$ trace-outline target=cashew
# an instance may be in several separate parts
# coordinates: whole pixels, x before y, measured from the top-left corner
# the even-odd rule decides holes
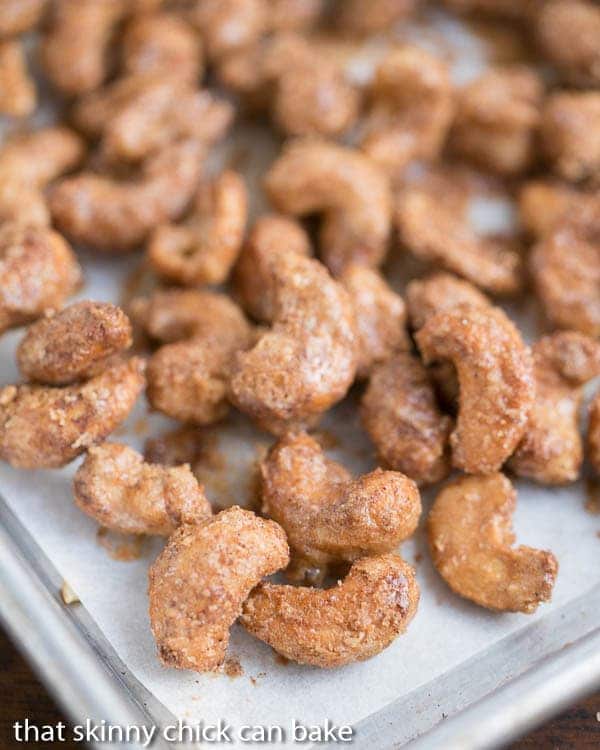
[[[491,302],[485,295],[469,282],[444,272],[438,272],[423,278],[413,280],[407,286],[406,291],[407,309],[411,325],[414,330],[420,330],[429,319],[438,313],[446,311],[458,306],[491,307]]]
[[[413,534],[418,524],[421,508],[419,492],[414,482],[398,472],[377,470],[353,480],[344,466],[326,458],[318,442],[305,433],[289,433],[276,443],[260,466],[262,481],[262,514],[278,522],[286,532],[296,566],[325,569],[328,564],[343,561],[352,562],[363,556],[381,554],[395,550],[399,543]]]
[[[521,223],[531,236],[540,238],[546,235],[561,222],[566,221],[582,207],[589,212],[597,212],[600,216],[600,194],[590,191],[581,190],[562,182],[550,180],[532,180],[524,184],[520,191],[519,198],[519,214]]]
[[[269,30],[274,31],[279,31],[302,30],[310,28],[316,24],[323,10],[323,0],[267,0],[267,16],[266,20]]]
[[[272,260],[271,271],[275,292],[275,313],[272,328],[267,331],[250,351],[238,354],[230,383],[230,398],[238,408],[252,416],[260,426],[276,433],[290,426],[311,423],[346,394],[355,376],[357,361],[357,340],[354,316],[350,300],[345,290],[329,276],[325,268],[315,260],[289,252],[279,254]]]
[[[165,548],[150,569],[149,580],[150,620],[160,657],[165,666],[202,671],[217,669],[224,660],[229,640],[229,630],[241,612],[243,604],[250,592],[264,576],[269,575],[286,566],[289,556],[285,533],[276,523],[256,517],[253,513],[234,506],[197,525],[183,525],[171,536]]]
[[[498,470],[515,449],[524,434],[534,398],[533,364],[531,354],[514,325],[499,308],[458,307],[434,315],[416,335],[416,341],[426,364],[438,360],[450,360],[456,369],[459,382],[459,408],[456,426],[450,437],[453,465],[468,473],[489,474]]]
[[[600,393],[597,393],[590,406],[589,415],[589,420],[587,436],[587,449],[590,462],[595,473],[600,475]]]
[[[352,261],[376,267],[385,257],[390,226],[391,198],[387,181],[376,165],[360,152],[318,140],[301,139],[291,143],[272,166],[265,177],[265,186],[271,200],[278,210],[294,215],[304,215],[316,212],[324,212],[324,220],[320,235],[321,255],[326,265],[336,274]]]
[[[418,358],[407,352],[399,352],[384,363],[374,368],[361,404],[361,417],[363,425],[373,442],[384,465],[405,474],[419,484],[429,484],[440,480],[449,473],[447,446],[451,425],[450,418],[442,414],[437,405],[434,390],[428,374]]]
[[[534,246],[530,258],[531,271],[537,295],[547,318],[557,327],[574,329],[595,337],[600,336],[600,265],[598,254],[600,243],[600,213],[596,204],[583,205],[580,201],[569,214],[568,220],[560,222]]]
[[[190,15],[190,19],[201,32],[209,59],[214,60],[229,54],[238,49],[248,46],[257,41],[264,31],[268,22],[268,13],[263,0],[195,0]]]
[[[153,228],[165,221],[177,218],[186,208],[200,176],[204,151],[203,145],[194,140],[185,140],[168,147],[145,163],[140,178],[122,181],[90,173],[83,173],[75,177],[65,179],[52,189],[49,200],[53,221],[76,241],[107,252],[118,252],[130,250],[141,244]]]
[[[396,637],[405,631],[416,612],[419,600],[419,591],[413,569],[397,555],[389,554],[363,559],[355,562],[343,582],[327,590],[312,588],[265,584],[260,584],[250,595],[243,608],[241,623],[253,635],[268,644],[287,659],[324,668],[332,668],[370,658],[388,647]]]
[[[560,92],[552,95],[547,98],[542,114],[541,136],[543,149],[552,169],[561,177],[574,182],[589,178],[597,178],[600,174],[600,92],[589,91],[585,92]]]
[[[550,599],[558,570],[558,562],[552,553],[523,546],[512,548],[515,538],[511,528],[511,518],[516,506],[516,493],[510,481],[502,474],[497,473],[487,476],[462,477],[446,486],[438,495],[428,518],[428,538],[434,565],[449,586],[458,594],[486,608],[500,611],[533,613],[539,604]]]
[[[94,376],[102,371],[112,357],[130,347],[132,340],[131,326],[127,317],[120,308],[108,303],[84,301],[71,305],[55,315],[41,319],[30,327],[18,347],[16,356],[20,371],[27,379],[50,385],[64,385]]]
[[[154,230],[148,245],[148,257],[151,265],[157,274],[166,279],[187,285],[218,284],[226,280],[241,248],[247,220],[247,191],[243,178],[236,172],[226,171],[210,182],[202,184],[197,194],[191,215],[180,225],[161,225]]]
[[[582,387],[585,383],[600,374],[600,343],[582,334],[574,332],[561,332],[543,338],[534,345],[533,349],[536,396],[524,437],[508,464],[509,468],[519,476],[526,477],[545,484],[563,484],[575,481],[579,476],[583,455],[582,440],[579,433],[580,410],[583,396]]]
[[[117,363],[83,384],[63,387],[54,387],[30,385],[9,385],[0,390],[0,458],[18,468],[56,468],[66,465],[92,445],[103,440],[127,417],[144,385],[143,364],[137,357]]]
[[[473,162],[480,167],[508,176],[519,174],[530,168],[536,156],[536,140],[540,117],[540,110],[543,93],[543,84],[541,78],[529,68],[522,66],[491,69],[460,91],[457,102],[457,111],[450,138],[450,148],[459,156]]]
[[[564,79],[577,86],[588,86],[592,87],[600,85],[600,10],[596,3],[577,0],[555,0],[543,3],[536,20],[536,31],[537,41],[543,55],[558,68]]]
[[[371,105],[364,124],[365,133],[362,142],[362,149],[393,176],[398,175],[414,159],[431,160],[438,156],[444,143],[453,115],[453,94],[447,66],[441,60],[416,46],[408,46],[391,51],[377,68],[371,91]]]
[[[36,87],[28,71],[24,49],[21,40],[0,40],[0,114],[18,117],[26,117],[34,111],[37,103]]]
[[[410,349],[411,345],[406,328],[406,307],[402,298],[391,289],[379,271],[353,264],[348,266],[339,277],[340,283],[347,289],[355,310],[357,326],[359,357],[357,377],[366,379],[375,365],[386,360],[397,351]]]
[[[272,322],[274,314],[276,290],[273,286],[273,280],[269,270],[272,258],[278,253],[294,252],[306,256],[311,255],[310,239],[304,229],[294,220],[274,214],[268,214],[258,218],[248,236],[240,254],[234,273],[234,286],[236,295],[244,308],[252,317],[261,322]]]
[[[0,37],[13,37],[28,31],[37,25],[47,4],[47,0],[2,0],[0,3]]]
[[[336,23],[351,33],[365,35],[388,30],[393,24],[410,16],[420,4],[420,0],[337,0],[335,11]]]
[[[50,310],[62,307],[65,299],[79,287],[82,279],[80,267],[72,250],[59,234],[42,227],[27,226],[14,222],[6,222],[0,226],[0,332],[34,320]]]
[[[6,222],[13,222],[29,226],[46,227],[50,225],[50,217],[45,198],[42,192],[36,188],[31,188],[12,181],[3,181],[0,177],[0,225]]]
[[[213,514],[202,489],[193,475],[188,465],[169,467],[146,463],[142,455],[126,445],[115,443],[103,443],[90,448],[74,479],[74,498],[77,506],[103,526],[122,533],[169,535],[183,523],[199,523]]]

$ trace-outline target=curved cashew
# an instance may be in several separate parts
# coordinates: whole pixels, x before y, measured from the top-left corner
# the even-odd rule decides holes
[[[412,568],[397,555],[387,555],[365,558],[355,562],[343,582],[327,590],[313,588],[266,584],[260,584],[250,595],[243,608],[241,623],[248,631],[288,659],[303,664],[308,664],[324,668],[332,668],[370,658],[388,647],[396,637],[405,631],[416,612],[419,600],[419,591]]]
[[[429,484],[440,480],[449,473],[449,459],[447,453],[448,439],[452,424],[451,419],[440,412],[433,387],[427,371],[418,358],[407,352],[399,352],[374,369],[361,403],[361,417],[363,425],[373,442],[384,465],[405,474],[419,484]]]
[[[239,409],[251,415],[261,427],[277,433],[292,425],[300,425],[313,421],[346,394],[355,376],[357,361],[357,341],[354,316],[350,300],[345,290],[332,279],[320,263],[292,252],[278,254],[272,261],[271,270],[276,296],[276,307],[273,325],[250,351],[238,354],[230,383],[230,398]]]
[[[432,160],[439,155],[451,123],[454,108],[452,88],[447,65],[435,56],[416,46],[406,46],[389,53],[377,69],[371,89],[371,106],[364,123],[365,133],[361,144],[364,151],[393,176],[397,176],[414,159]]]
[[[515,449],[524,434],[534,398],[533,364],[531,354],[514,325],[499,308],[459,307],[434,315],[416,335],[417,344],[426,363],[438,360],[450,360],[455,366],[459,382],[459,408],[456,426],[450,437],[453,465],[469,473],[489,474],[498,470]]]
[[[17,36],[31,29],[38,23],[47,4],[47,0],[3,0],[2,5],[2,12],[0,15],[0,37],[12,37]]]
[[[165,221],[177,218],[185,209],[192,196],[201,173],[204,150],[203,145],[194,140],[186,140],[168,147],[145,163],[140,178],[121,182],[109,177],[88,173],[65,179],[51,190],[49,201],[53,219],[62,230],[76,241],[107,252],[117,252],[130,250],[141,244],[154,227]]]
[[[446,311],[458,306],[491,307],[491,302],[480,290],[467,281],[445,272],[438,272],[425,277],[411,281],[406,287],[406,297],[408,314],[412,328],[418,330],[423,327],[428,320],[438,313]]]
[[[0,114],[16,117],[27,117],[35,110],[37,103],[37,94],[35,84],[29,73],[23,43],[19,40],[11,39],[7,40],[0,40]]]
[[[44,227],[29,226],[14,222],[6,222],[0,228],[0,332],[36,319],[50,310],[62,307],[65,299],[79,287],[82,279],[81,270],[73,251],[60,235]]]
[[[346,469],[337,462],[327,459],[317,441],[305,433],[289,434],[276,443],[260,466],[261,473],[262,513],[278,522],[286,532],[296,567],[321,568],[339,561],[352,561],[365,556],[390,552],[415,531],[421,512],[420,495],[414,482],[398,472],[377,470],[353,480]]]
[[[81,385],[58,387],[27,385],[9,385],[0,390],[0,458],[18,468],[55,468],[64,466],[95,443],[103,440],[127,417],[144,386],[143,363],[138,357],[117,363]]]
[[[247,192],[243,178],[237,172],[225,171],[210,183],[203,184],[198,191],[192,213],[182,224],[157,226],[149,240],[148,255],[150,263],[158,275],[172,281],[187,285],[218,284],[226,280],[241,248],[247,219]]]
[[[516,506],[516,493],[510,481],[502,474],[497,473],[487,476],[462,477],[448,485],[438,494],[428,519],[428,538],[434,565],[449,586],[458,594],[486,608],[501,611],[533,613],[540,603],[550,599],[558,570],[558,563],[552,553],[523,546],[511,548],[515,538],[511,528],[511,518]]]
[[[128,446],[116,443],[104,443],[91,447],[74,478],[74,499],[77,506],[103,526],[125,534],[171,535],[179,525],[198,523],[212,515],[211,508],[201,487],[187,465],[168,467],[144,462],[143,456]]]
[[[530,478],[545,484],[562,484],[575,481],[578,477],[583,459],[583,448],[579,428],[580,410],[583,397],[582,385],[600,374],[600,343],[582,334],[574,332],[561,332],[543,338],[534,345],[533,349],[536,395],[525,434],[507,466],[519,476]]]
[[[53,316],[44,318],[31,325],[18,347],[16,355],[20,371],[27,379],[50,385],[65,385],[75,381],[91,377],[102,371],[113,356],[129,348],[132,342],[131,324],[122,309],[108,303],[84,301],[71,305]]]
[[[384,175],[370,159],[358,151],[318,140],[301,139],[291,143],[271,167],[265,178],[265,186],[271,200],[278,210],[294,215],[304,215],[316,212],[324,212],[324,219],[320,234],[321,255],[326,265],[336,274],[352,261],[376,267],[385,257],[390,226],[391,208],[390,190]]]
[[[271,575],[288,564],[289,554],[285,533],[276,523],[256,517],[253,513],[234,506],[199,524],[181,526],[170,538],[166,547],[152,566],[149,575],[149,592],[151,625],[161,659],[166,666],[207,672],[218,668],[224,659],[229,639],[229,630],[240,613],[248,595],[264,576]]]
[[[519,194],[519,215],[521,223],[530,235],[537,239],[544,237],[561,222],[569,221],[572,215],[581,210],[600,215],[600,194],[575,188],[571,185],[554,180],[532,180],[524,184]]]

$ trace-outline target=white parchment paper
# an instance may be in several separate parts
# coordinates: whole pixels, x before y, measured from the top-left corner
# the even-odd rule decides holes
[[[552,550],[561,563],[553,600],[532,616],[489,613],[453,595],[431,566],[422,531],[402,547],[402,555],[415,564],[422,594],[419,610],[407,633],[376,658],[330,672],[279,663],[272,651],[236,626],[232,630],[231,653],[240,660],[244,674],[234,679],[225,675],[204,675],[165,669],[158,663],[147,617],[147,569],[161,547],[160,540],[148,540],[139,559],[128,562],[116,561],[98,541],[96,524],[73,507],[70,482],[78,462],[60,471],[19,471],[0,465],[0,491],[64,578],[70,584],[128,668],[174,715],[190,722],[214,723],[221,719],[238,728],[245,724],[290,726],[294,718],[305,724],[323,724],[326,718],[338,724],[353,724],[507,636],[591,589],[600,579],[600,518],[586,511],[583,483],[557,490],[520,482],[515,524],[518,542]],[[255,432],[245,419],[239,416],[220,429],[219,451],[226,463],[206,485],[210,499],[222,505],[248,502],[250,495],[249,471],[258,451],[271,438]],[[352,398],[328,415],[323,427],[338,437],[333,456],[359,473],[374,467],[373,451],[361,430]],[[80,298],[119,301],[122,282],[138,261],[134,259],[100,259],[83,255],[87,284]],[[443,31],[455,53],[455,79],[461,82],[478,73],[485,64],[485,48],[458,23],[436,15],[435,25]],[[140,448],[145,438],[170,426],[168,420],[148,413],[142,399],[126,428],[113,438]],[[0,339],[0,380],[3,386],[18,379],[13,352],[22,332],[11,332]],[[257,132],[241,137],[250,148],[251,174],[260,172],[253,160],[273,148]],[[357,79],[366,76],[374,50],[369,48],[354,67]],[[483,224],[507,213],[505,205],[483,210]],[[414,36],[429,46],[436,46],[436,38],[416,28]]]

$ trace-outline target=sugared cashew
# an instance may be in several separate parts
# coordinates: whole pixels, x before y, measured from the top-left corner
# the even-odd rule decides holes
[[[187,465],[172,467],[146,463],[142,455],[126,445],[115,443],[104,443],[90,448],[74,479],[74,499],[77,506],[103,526],[125,534],[171,535],[176,528],[185,523],[191,524],[201,522],[212,515],[211,508],[201,487]]]
[[[28,31],[38,23],[47,4],[47,0],[0,0],[0,37],[13,37]]]
[[[150,238],[148,246],[148,256],[150,264],[156,273],[165,279],[187,285],[218,284],[226,280],[241,248],[246,225],[248,206],[247,190],[243,178],[236,172],[227,170],[209,182],[201,184],[191,213],[181,225],[168,224],[157,227]]]
[[[600,474],[600,393],[597,393],[590,406],[589,415],[589,421],[587,435],[587,451],[590,463],[596,474]]]
[[[0,40],[0,114],[18,117],[26,117],[34,111],[37,103],[37,97],[35,85],[28,72],[24,49],[21,40]]]
[[[134,16],[125,28],[122,41],[123,73],[127,75],[148,74],[171,76],[194,84],[199,81],[203,73],[203,64],[201,42],[196,32],[183,18],[173,13],[164,12],[153,14]]]
[[[503,175],[516,175],[526,170],[533,164],[536,154],[536,141],[543,90],[542,79],[532,70],[523,65],[489,70],[460,91],[457,98],[456,114],[450,137],[450,147],[457,155],[473,162],[477,165]]]
[[[40,190],[23,185],[17,182],[9,181],[5,182],[0,179],[0,224],[7,222],[13,222],[31,226],[45,227],[50,225],[50,216],[44,195]]]
[[[512,294],[521,287],[521,261],[519,253],[515,249],[515,240],[511,237],[498,237],[481,234],[473,227],[469,216],[470,200],[457,201],[453,193],[454,185],[451,176],[440,175],[437,184],[410,184],[399,192],[396,205],[395,217],[401,241],[416,257],[429,263],[441,266],[465,278],[481,288],[496,294]]]
[[[343,561],[352,562],[364,556],[387,553],[396,549],[400,542],[413,534],[417,526],[421,510],[420,495],[414,482],[398,472],[377,470],[354,479],[342,465],[327,458],[318,442],[305,433],[289,433],[277,442],[260,465],[261,480],[262,513],[280,524],[286,532],[296,568],[326,570],[328,564]]]
[[[201,32],[207,53],[211,60],[217,59],[256,42],[266,29],[268,21],[268,11],[264,0],[195,0],[193,8],[190,12],[190,19]]]
[[[365,429],[376,447],[383,464],[408,476],[419,484],[429,484],[440,480],[449,473],[448,439],[452,424],[450,418],[441,413],[436,402],[435,392],[427,371],[418,358],[407,352],[400,352],[374,369],[361,404],[361,418]]]
[[[271,167],[265,178],[265,186],[272,203],[282,212],[300,216],[316,212],[324,213],[320,236],[321,256],[326,265],[335,273],[339,273],[348,263],[355,262],[375,266],[381,263],[386,255],[391,215],[391,198],[389,186],[384,175],[370,159],[358,151],[315,139],[300,139],[291,143]]]
[[[288,564],[289,554],[285,533],[275,522],[259,518],[250,512],[234,506],[201,523],[182,526],[171,536],[165,548],[150,569],[149,578],[150,621],[160,658],[166,666],[201,671],[216,670],[224,660],[229,640],[229,629],[241,613],[243,604],[250,592],[264,576],[271,575]]]
[[[66,95],[75,96],[97,88],[105,79],[109,71],[109,46],[123,12],[123,0],[53,0],[49,27],[42,37],[40,48],[43,71],[54,86]]]
[[[510,525],[516,504],[516,493],[510,481],[502,474],[496,473],[489,476],[463,477],[449,484],[438,495],[428,518],[428,533],[430,549],[435,567],[446,582],[456,593],[486,608],[501,611],[533,613],[540,603],[550,600],[558,569],[558,562],[552,553],[523,546],[512,548],[515,538]]]
[[[275,293],[275,313],[272,328],[267,331],[250,351],[238,354],[230,384],[230,397],[236,406],[254,418],[261,427],[277,433],[293,425],[301,426],[315,421],[325,411],[345,395],[354,378],[357,364],[357,339],[354,314],[349,297],[341,285],[334,281],[320,263],[292,252],[274,256],[270,269]]]
[[[267,0],[267,14],[266,23],[270,31],[282,31],[303,30],[312,27],[318,20],[323,10],[324,5],[323,0]]]
[[[347,289],[355,310],[358,337],[359,359],[357,370],[357,377],[366,379],[375,365],[386,360],[397,350],[410,350],[411,344],[406,328],[406,307],[401,296],[393,291],[378,271],[362,266],[352,264],[347,266],[339,278],[340,283]]]
[[[524,184],[520,191],[519,198],[519,212],[520,222],[530,235],[538,239],[546,235],[561,222],[569,219],[572,214],[583,207],[589,212],[597,212],[600,216],[600,193],[578,189],[571,185],[554,180],[532,180]]]
[[[137,357],[114,364],[98,375],[82,384],[63,387],[24,385],[9,385],[0,390],[0,458],[18,468],[57,468],[67,464],[95,443],[102,441],[127,417],[144,385],[143,362]]]
[[[362,35],[367,35],[387,30],[395,23],[410,16],[420,4],[420,0],[338,0],[335,9],[336,24],[339,24],[349,32]]]
[[[574,332],[561,332],[543,338],[533,346],[534,368],[536,395],[524,436],[508,464],[509,468],[519,476],[526,477],[545,484],[563,484],[575,481],[578,477],[583,459],[583,448],[579,428],[580,411],[583,396],[582,387],[585,383],[600,374],[600,343],[582,334]]]
[[[553,0],[543,3],[536,20],[536,29],[538,45],[545,57],[555,65],[567,81],[578,86],[598,86],[600,82],[600,9],[596,3],[585,0]]]
[[[453,465],[468,473],[487,474],[497,471],[514,451],[524,434],[534,398],[533,362],[530,351],[524,343],[516,327],[498,307],[456,307],[434,315],[416,335],[416,340],[426,364],[438,360],[450,360],[456,369],[459,382],[459,407],[456,426],[450,437]]]
[[[27,379],[49,385],[64,385],[94,376],[106,368],[108,361],[115,355],[130,347],[132,339],[131,324],[123,311],[114,305],[107,303],[84,301],[71,305],[55,315],[41,319],[30,327],[18,347],[16,355],[20,371]]]
[[[407,285],[406,292],[407,309],[411,327],[415,330],[422,328],[429,319],[438,313],[460,306],[490,307],[491,302],[482,292],[469,282],[447,273],[439,272],[423,278],[413,280]]]
[[[529,21],[533,19],[546,0],[444,0],[444,4],[451,9],[461,13],[468,13],[481,14],[492,17],[504,18],[508,20]]]
[[[452,88],[447,65],[435,56],[416,46],[406,46],[389,53],[377,68],[371,90],[371,103],[364,125],[363,150],[393,176],[398,176],[412,160],[430,160],[437,157],[444,143],[451,121],[454,109]]]
[[[74,118],[79,127],[91,137],[101,137],[102,154],[110,161],[139,161],[178,140],[192,138],[208,146],[222,137],[232,121],[233,109],[229,103],[215,97],[208,91],[195,89],[186,82],[175,77],[144,75],[134,75],[119,79],[115,82],[82,98],[74,109]]]
[[[27,226],[16,222],[6,222],[0,228],[0,332],[36,319],[48,311],[62,307],[65,299],[77,289],[81,282],[81,270],[72,250],[59,234],[44,227]]]
[[[575,182],[600,175],[600,92],[589,91],[587,92],[559,92],[548,97],[543,110],[541,128],[542,146],[553,170],[563,178]]]
[[[235,292],[243,307],[252,317],[261,322],[272,322],[274,314],[276,291],[273,286],[273,280],[269,270],[272,259],[277,253],[291,252],[306,256],[311,255],[311,244],[307,233],[299,223],[292,219],[274,214],[269,214],[257,218],[244,244],[234,271],[234,282]]]
[[[416,612],[419,600],[419,591],[412,567],[395,553],[362,559],[354,563],[344,581],[329,589],[322,589],[268,584],[260,584],[250,595],[243,608],[241,623],[251,634],[270,645],[278,653],[295,662],[326,668],[332,668],[370,658],[388,647],[396,637],[405,631]]]
[[[577,330],[594,337],[600,336],[600,264],[598,254],[600,243],[600,214],[597,200],[595,204],[585,205],[580,203],[571,211],[567,220],[560,222],[534,246],[530,259],[531,270],[537,294],[547,318],[557,327]]]
[[[84,173],[62,181],[51,190],[49,202],[53,220],[68,235],[76,241],[107,252],[129,251],[139,245],[157,225],[180,216],[188,205],[200,176],[205,152],[202,144],[195,140],[185,140],[167,147],[144,164],[140,178],[121,181],[92,173]]]

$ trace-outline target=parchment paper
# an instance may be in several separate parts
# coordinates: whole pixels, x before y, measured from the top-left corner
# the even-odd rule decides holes
[[[234,679],[225,675],[206,675],[163,669],[156,658],[147,615],[147,568],[160,549],[160,540],[148,540],[139,559],[128,562],[113,560],[97,539],[97,525],[77,510],[72,503],[70,482],[78,462],[60,471],[16,471],[5,465],[0,466],[0,492],[83,602],[119,655],[136,677],[176,716],[190,722],[216,723],[221,718],[237,728],[245,724],[290,726],[294,718],[305,724],[323,724],[326,718],[338,724],[353,724],[495,643],[587,591],[600,581],[600,518],[586,511],[583,483],[560,489],[543,488],[520,481],[515,526],[518,542],[552,550],[559,560],[560,570],[552,602],[542,606],[534,616],[492,614],[453,595],[431,566],[422,531],[402,547],[402,555],[415,564],[422,594],[419,610],[407,633],[380,655],[366,662],[331,671],[280,664],[271,650],[236,626],[232,630],[231,654],[240,660],[244,674]],[[271,438],[255,431],[242,416],[220,428],[219,452],[227,464],[206,477],[209,498],[217,504],[247,503],[251,495],[249,477],[252,462]],[[322,427],[337,436],[338,447],[331,454],[359,473],[374,467],[373,452],[360,427],[352,397],[327,416]],[[79,297],[119,301],[122,283],[138,259],[103,259],[83,254],[87,285]],[[485,63],[485,45],[473,39],[459,23],[436,14],[434,24],[443,31],[455,53],[455,79],[462,82],[480,71]],[[160,432],[172,423],[156,415],[149,416],[143,399],[129,420],[128,428],[111,437],[140,448],[146,436]],[[13,352],[22,333],[13,331],[0,339],[0,379],[3,385],[18,380]],[[256,162],[274,147],[255,131],[241,135],[241,142],[250,147],[251,174],[259,173]],[[503,222],[510,213],[505,205],[487,205],[482,207],[482,224]],[[378,55],[370,47],[354,69],[358,78],[368,75],[369,61]],[[428,46],[436,46],[436,39],[417,27],[412,35]],[[426,511],[431,499],[425,496]]]

